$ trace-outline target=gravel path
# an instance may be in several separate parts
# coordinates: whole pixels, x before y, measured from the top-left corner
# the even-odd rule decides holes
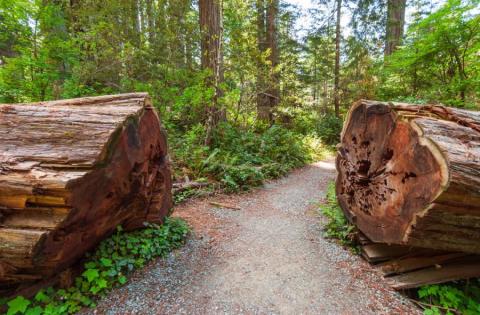
[[[363,261],[334,243],[322,237],[323,218],[318,214],[318,203],[324,198],[327,185],[335,176],[333,162],[320,162],[296,171],[286,178],[267,184],[262,188],[247,194],[223,196],[188,202],[175,209],[175,215],[185,218],[193,228],[194,232],[186,246],[174,253],[167,259],[154,262],[146,268],[135,273],[127,285],[113,292],[99,304],[97,309],[88,312],[95,314],[420,314],[417,309],[385,285],[381,277]],[[238,206],[241,210],[218,208],[211,205],[211,201]]]

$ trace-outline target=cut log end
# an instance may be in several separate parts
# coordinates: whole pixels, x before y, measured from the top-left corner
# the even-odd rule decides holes
[[[347,210],[349,215],[366,235],[375,242],[398,243],[404,242],[416,217],[420,215],[438,195],[448,180],[447,162],[440,151],[429,141],[423,137],[422,131],[411,121],[403,119],[388,106],[364,103],[362,102],[355,105],[351,112],[342,136],[342,143],[337,160],[338,173],[337,194],[343,209]]]
[[[353,106],[348,115],[338,149],[337,162],[338,175],[336,189],[340,205],[348,218],[373,242],[407,245],[453,251],[480,253],[480,176],[480,117],[478,113],[432,105],[423,106],[402,104],[394,104],[370,101],[359,101]]]

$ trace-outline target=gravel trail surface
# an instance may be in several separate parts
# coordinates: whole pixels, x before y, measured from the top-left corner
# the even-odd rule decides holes
[[[219,196],[187,202],[175,208],[175,215],[186,219],[193,228],[193,232],[185,246],[165,259],[158,260],[134,274],[127,285],[112,292],[89,314],[420,314],[419,310],[387,286],[379,275],[369,265],[340,246],[322,236],[322,227],[324,220],[318,211],[318,204],[324,199],[327,185],[335,177],[334,162],[319,162],[294,172],[287,177],[267,184],[263,187],[246,194]],[[241,210],[215,207],[212,202],[238,207]]]

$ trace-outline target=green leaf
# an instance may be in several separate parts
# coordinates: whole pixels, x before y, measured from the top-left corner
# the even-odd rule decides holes
[[[82,274],[87,280],[87,281],[91,283],[93,281],[99,277],[99,273],[97,269],[88,269]]]
[[[124,276],[120,276],[118,280],[121,285],[125,284],[127,282],[127,278]]]
[[[49,301],[49,297],[45,294],[43,290],[41,290],[35,295],[34,300],[38,302],[45,303]]]
[[[39,306],[37,306],[33,308],[29,308],[26,312],[25,315],[41,315],[43,312],[43,308]]]
[[[113,264],[111,259],[105,258],[101,258],[100,261],[103,266],[107,267],[111,267]]]
[[[102,289],[107,288],[108,286],[108,284],[106,280],[102,278],[100,279],[98,279],[96,283],[99,288]]]
[[[12,300],[7,303],[8,307],[7,315],[24,314],[26,313],[27,308],[31,303],[30,301],[26,299],[22,296],[17,296],[16,298]]]
[[[86,263],[85,265],[85,269],[93,269],[97,267],[96,263],[91,261],[91,262]]]

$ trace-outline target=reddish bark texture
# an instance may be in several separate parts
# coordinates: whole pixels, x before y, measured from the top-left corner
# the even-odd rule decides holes
[[[350,110],[343,132],[337,160],[338,175],[337,184],[337,193],[341,207],[349,218],[373,242],[409,245],[444,250],[480,253],[480,193],[477,188],[480,184],[478,173],[480,169],[480,113],[433,105],[427,106],[360,101]]]
[[[116,226],[122,225],[127,229],[135,229],[143,226],[144,221],[161,223],[172,205],[171,192],[171,178],[167,155],[166,135],[161,126],[159,118],[146,94],[138,93],[29,104],[0,105],[0,289],[13,288],[48,278],[60,272],[78,260],[82,255],[115,230]]]

